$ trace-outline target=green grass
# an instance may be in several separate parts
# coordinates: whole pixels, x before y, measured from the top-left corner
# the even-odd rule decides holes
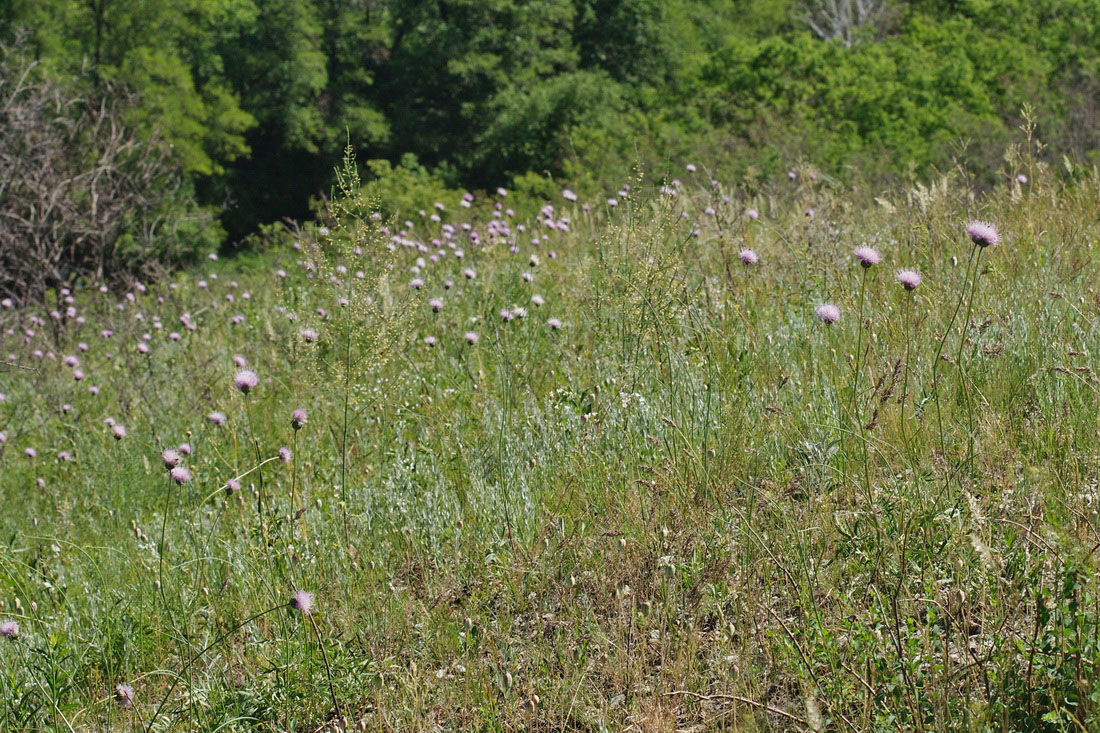
[[[640,187],[616,209],[554,204],[571,219],[568,233],[527,222],[515,255],[502,243],[462,246],[466,253],[410,272],[421,252],[390,242],[354,195],[337,202],[326,235],[314,227],[260,257],[209,264],[126,302],[88,287],[74,295],[85,324],[33,325],[24,310],[1,310],[3,355],[15,354],[15,366],[0,370],[0,493],[7,508],[0,522],[0,619],[18,619],[20,634],[0,645],[0,729],[313,730],[341,723],[369,730],[1076,730],[1100,727],[1100,600],[1096,579],[1097,522],[1100,174],[1077,168],[1061,179],[1031,162],[1031,183],[973,195],[962,172],[878,199],[803,176],[753,196],[690,179],[674,198]],[[1004,242],[985,251],[968,281],[966,222],[977,217],[995,222]],[[191,481],[177,487],[166,475],[159,453],[189,441]],[[262,382],[247,396],[233,389],[234,354],[244,355]],[[853,247],[878,246],[885,262],[864,272],[852,259]],[[893,279],[899,267],[919,268],[925,282],[910,294]],[[311,617],[286,605],[298,588],[316,594]],[[840,305],[840,322],[826,327],[813,313],[823,301]],[[112,691],[119,682],[134,686],[134,707],[120,708]],[[77,383],[61,358],[75,353],[88,376]],[[738,263],[741,246],[760,252],[759,266]],[[289,414],[301,406],[310,419],[295,433]],[[115,442],[105,418],[125,424],[128,436]],[[504,322],[497,313],[523,305],[527,316]],[[242,475],[243,491],[226,496],[225,480]],[[219,428],[204,418],[213,409],[229,416]],[[151,334],[149,355],[135,350],[142,334]]]

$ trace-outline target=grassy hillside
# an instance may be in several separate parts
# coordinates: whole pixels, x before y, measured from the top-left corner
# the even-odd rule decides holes
[[[1012,180],[979,197],[960,168],[929,186],[872,197],[801,168],[751,194],[700,169],[663,188],[635,179],[607,201],[555,197],[537,217],[510,216],[507,195],[463,207],[458,198],[377,220],[350,172],[327,220],[262,256],[212,262],[155,287],[58,294],[57,313],[0,308],[0,493],[7,508],[0,521],[0,726],[4,729],[313,730],[340,725],[367,730],[645,730],[1090,729],[1100,725],[1095,669],[1100,662],[1100,598],[1097,594],[1098,362],[1100,174],[1072,168],[1058,179],[1027,155],[1010,157]],[[966,228],[975,219],[992,223],[1000,242],[977,247]],[[873,246],[882,260],[863,268],[853,251]],[[900,268],[920,272],[915,290],[896,280]],[[840,313],[830,325],[817,314],[828,303]]]

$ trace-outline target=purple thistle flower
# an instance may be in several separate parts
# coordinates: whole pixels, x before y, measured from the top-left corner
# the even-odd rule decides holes
[[[292,456],[290,449],[284,446],[279,449],[278,453],[280,460],[284,463],[290,463]]]
[[[431,308],[434,312],[438,312],[443,309],[444,303],[441,298],[434,298],[428,301],[428,303]]]
[[[307,342],[311,342],[317,339],[318,335],[316,331],[310,328],[306,328],[301,331],[299,335]]]
[[[559,319],[555,318],[549,318],[547,321],[547,325],[553,330],[557,330],[562,327],[562,323]]]
[[[574,192],[569,189],[564,189],[562,192],[562,196],[567,200],[573,202],[577,201],[578,197]]]
[[[857,247],[853,252],[854,256],[859,260],[860,264],[863,268],[869,268],[881,262],[881,256],[879,252],[873,248],[866,246]]]
[[[307,422],[307,412],[303,409],[299,408],[294,410],[293,409],[291,423],[292,427],[295,431],[300,430]]]
[[[258,377],[254,371],[250,370],[239,370],[234,378],[234,386],[243,393],[247,394],[258,385]]]
[[[1000,242],[1000,237],[995,227],[990,223],[979,221],[971,221],[966,228],[967,233],[975,245],[983,248],[995,245]]]
[[[24,454],[29,458],[36,458],[37,454],[36,448],[29,447],[24,450]]]
[[[746,265],[752,265],[757,264],[759,260],[759,256],[754,250],[746,248],[740,251],[738,257],[741,262]]]
[[[85,378],[85,374],[83,370],[79,368],[74,368],[72,374],[74,380],[79,381]]]
[[[538,294],[532,295],[531,302],[535,307],[541,307],[545,302],[543,297]]]
[[[410,287],[416,290],[423,288],[425,283],[422,279],[418,278],[414,278],[414,279],[410,281]]]
[[[177,484],[181,485],[187,482],[191,479],[191,475],[189,471],[185,466],[177,465],[171,469],[170,474],[171,479],[175,481]]]
[[[245,357],[241,355],[234,355],[233,358],[234,365],[238,368],[242,369],[247,367],[247,361]]]
[[[192,449],[189,443],[183,442],[178,447],[179,452],[184,455],[188,455],[188,456],[192,454]]]
[[[223,424],[228,420],[225,414],[219,411],[213,411],[207,415],[208,420],[216,426],[219,426]]]
[[[118,684],[115,689],[115,698],[120,707],[125,708],[129,708],[132,706],[134,697],[134,691],[131,685],[125,684]]]
[[[820,320],[827,324],[835,323],[840,318],[840,310],[836,305],[830,304],[824,304],[817,309],[816,314]]]
[[[760,213],[754,208],[749,208],[746,213],[747,218],[754,221],[759,219]]]
[[[113,437],[118,441],[125,437],[127,433],[125,427],[120,424],[114,424],[112,428]]]
[[[896,272],[896,279],[905,289],[911,291],[917,288],[921,283],[922,279],[920,274],[915,270],[907,269]]]
[[[478,344],[479,337],[477,333],[470,331],[471,332],[466,332],[464,337],[468,344],[473,345]]]
[[[162,452],[161,457],[166,469],[172,469],[179,465],[182,458],[179,452],[174,449],[169,448]]]
[[[226,481],[225,490],[227,495],[231,495],[235,492],[240,490],[241,486],[240,482],[235,478],[231,478]]]
[[[293,593],[289,602],[290,606],[295,609],[306,615],[310,615],[313,604],[314,598],[313,594],[302,590],[298,590]]]
[[[423,340],[426,345],[430,347],[434,347],[437,343],[437,339],[433,336],[428,335]]]
[[[472,280],[476,278],[476,272],[471,269],[465,269],[463,273],[467,279]]]
[[[6,638],[13,639],[17,637],[19,633],[20,627],[18,622],[14,620],[6,620],[0,623],[0,635]]]

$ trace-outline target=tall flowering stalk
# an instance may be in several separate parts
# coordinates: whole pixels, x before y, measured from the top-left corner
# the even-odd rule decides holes
[[[975,246],[975,272],[967,298],[967,305],[956,360],[957,367],[960,371],[967,409],[969,431],[968,432],[968,459],[973,457],[974,441],[974,428],[973,401],[963,360],[963,353],[971,318],[974,297],[981,274],[980,261],[982,254],[987,247],[1000,243],[1000,237],[995,227],[991,224],[979,221],[971,221],[965,230]]]
[[[895,277],[907,292],[908,296],[906,300],[904,336],[906,340],[906,350],[901,399],[901,422],[900,427],[902,435],[902,441],[908,451],[908,444],[905,429],[906,417],[905,412],[907,400],[908,385],[913,337],[910,331],[911,315],[915,289],[919,287],[922,281],[921,275],[915,270],[908,269],[898,271]]]

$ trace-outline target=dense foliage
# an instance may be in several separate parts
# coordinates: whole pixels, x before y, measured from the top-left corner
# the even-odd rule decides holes
[[[4,33],[31,28],[36,53],[55,74],[110,82],[134,89],[142,98],[131,122],[168,140],[177,163],[207,204],[227,205],[222,221],[235,241],[261,223],[309,214],[311,197],[329,192],[332,168],[347,141],[361,151],[361,158],[424,166],[448,186],[490,190],[528,172],[565,178],[592,187],[619,179],[638,160],[656,172],[689,154],[719,170],[751,175],[776,172],[801,157],[847,179],[904,177],[914,166],[943,165],[966,146],[968,163],[990,177],[1023,104],[1035,106],[1043,135],[1054,151],[1087,154],[1098,148],[1096,94],[1100,80],[1100,0],[864,0],[878,10],[844,39],[819,37],[810,21],[821,0],[376,0],[144,0],[1,0]]]

